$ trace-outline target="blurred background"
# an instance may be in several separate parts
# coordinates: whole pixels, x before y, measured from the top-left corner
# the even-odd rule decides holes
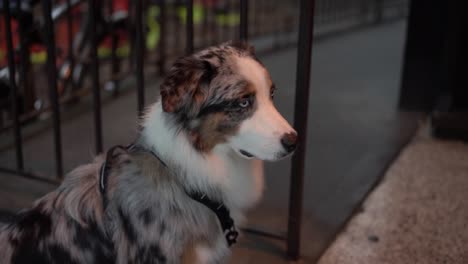
[[[387,251],[372,247],[392,248],[399,240],[384,239],[402,228],[398,220],[395,229],[387,228],[403,215],[403,222],[417,215],[425,208],[425,197],[395,202],[392,197],[405,197],[417,181],[410,180],[413,171],[416,178],[433,173],[428,164],[439,168],[440,156],[428,155],[438,153],[454,162],[433,176],[438,179],[448,171],[457,175],[455,185],[468,187],[466,179],[468,152],[464,144],[445,140],[467,140],[468,120],[465,113],[468,97],[462,69],[466,61],[466,34],[465,4],[418,0],[311,0],[314,12],[303,12],[314,24],[302,25],[298,16],[306,1],[256,0],[244,1],[222,0],[162,0],[144,1],[114,0],[63,0],[59,1],[1,0],[0,13],[0,212],[12,212],[28,206],[37,198],[54,189],[66,173],[78,165],[92,161],[93,156],[114,145],[131,143],[138,133],[138,117],[142,110],[157,99],[162,78],[176,58],[200,49],[234,39],[248,39],[256,48],[258,56],[268,69],[278,90],[274,100],[280,112],[293,124],[307,121],[304,180],[299,186],[290,186],[291,172],[290,159],[267,165],[265,197],[259,206],[250,212],[248,225],[257,235],[249,232],[234,252],[233,263],[287,263],[287,258],[296,259],[294,252],[300,252],[300,263],[343,263],[415,263],[402,261],[401,254],[385,255]],[[297,58],[304,54],[297,48],[300,25],[313,32],[311,68],[297,68]],[[308,113],[294,113],[297,90],[309,88],[295,85],[299,74],[310,76],[309,108],[301,108]],[[290,244],[291,207],[294,203],[302,208],[299,244]],[[394,168],[398,183],[411,181],[408,188],[394,187],[383,196],[374,195],[390,176]],[[457,197],[438,195],[440,182],[427,180],[431,194],[445,202],[438,205],[442,207]],[[412,162],[406,167],[398,163],[406,150]],[[458,260],[468,256],[465,249],[448,254]],[[412,257],[437,244],[432,245],[416,245]],[[412,152],[410,147],[416,142],[424,142],[423,147]],[[462,203],[455,217],[467,220],[467,213],[460,213]],[[302,191],[303,198],[292,198],[289,194]],[[375,210],[366,215],[366,203]],[[465,230],[458,239],[467,239],[465,220]],[[363,223],[354,220],[364,214]],[[402,207],[412,203],[412,211]],[[446,184],[453,178],[444,177]],[[391,222],[377,222],[383,218]]]

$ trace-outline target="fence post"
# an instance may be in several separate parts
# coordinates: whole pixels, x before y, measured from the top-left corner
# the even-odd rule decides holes
[[[52,113],[54,133],[55,152],[56,164],[56,169],[57,177],[61,179],[63,176],[61,140],[60,118],[59,103],[57,85],[56,53],[55,48],[55,36],[52,18],[51,15],[51,0],[43,0],[43,9],[45,20],[45,39],[47,47],[47,62],[48,80],[48,84],[50,91],[50,101],[52,108]]]
[[[108,29],[110,33],[111,39],[111,81],[107,83],[110,84],[109,89],[112,89],[113,95],[116,96],[119,91],[119,79],[118,75],[120,72],[120,59],[117,53],[118,46],[118,42],[120,38],[115,29],[114,11],[114,0],[108,0],[108,10],[110,19],[109,20],[109,25]]]
[[[240,0],[240,33],[239,31],[240,36],[240,40],[245,41],[249,40],[248,39],[248,1],[246,0]]]
[[[33,82],[31,80],[31,70],[30,53],[29,48],[30,42],[28,36],[27,36],[30,24],[32,21],[28,21],[24,15],[22,11],[18,17],[19,31],[20,45],[20,66],[19,70],[20,74],[20,87],[22,87],[23,95],[23,104],[22,109],[25,111],[29,111],[34,108],[34,104],[35,94]]]
[[[71,0],[66,0],[67,12],[66,11],[67,21],[67,30],[68,52],[68,57],[67,55],[70,65],[70,84],[72,88],[72,91],[76,91],[77,87],[76,86],[77,83],[74,81],[74,77],[73,75],[75,68],[74,50],[73,39],[73,14],[72,9]]]
[[[90,25],[90,37],[91,45],[90,49],[91,53],[91,68],[92,80],[93,100],[95,132],[95,144],[96,154],[101,153],[103,149],[102,132],[101,102],[100,92],[99,69],[99,61],[97,52],[98,44],[97,34],[96,29],[97,18],[97,13],[101,11],[100,7],[96,6],[100,3],[95,0],[88,0],[88,5],[90,20],[89,27]]]
[[[300,0],[300,6],[299,35],[297,57],[296,84],[295,104],[294,115],[294,126],[298,133],[298,147],[292,159],[289,207],[288,225],[287,248],[287,256],[295,261],[300,257],[300,238],[303,199],[303,188],[304,174],[307,131],[308,109],[310,80],[312,43],[313,37],[313,24],[315,0]]]
[[[165,73],[166,47],[166,28],[167,24],[166,19],[166,4],[165,0],[160,0],[159,3],[159,8],[160,12],[159,14],[160,34],[158,51],[159,55],[158,62],[159,74],[164,75]]]
[[[141,115],[143,113],[145,97],[144,99],[144,73],[143,64],[145,45],[143,33],[143,21],[142,17],[143,7],[143,0],[136,0],[135,12],[136,42],[136,53],[135,51],[136,59],[136,65],[137,89],[137,103],[138,115]]]
[[[188,55],[193,53],[194,49],[194,38],[193,33],[194,29],[193,20],[193,0],[186,0],[186,54]]]
[[[7,46],[7,53],[9,76],[9,82],[11,90],[10,93],[11,109],[13,118],[14,138],[15,142],[16,158],[16,168],[18,171],[22,171],[24,167],[23,158],[23,154],[21,136],[21,131],[19,119],[18,106],[18,93],[17,86],[15,78],[16,74],[15,69],[14,55],[15,55],[12,38],[11,26],[10,1],[6,0],[4,2],[4,7],[5,31]]]

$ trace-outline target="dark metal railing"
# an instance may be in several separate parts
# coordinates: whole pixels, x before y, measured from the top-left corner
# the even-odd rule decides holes
[[[4,15],[6,28],[5,31],[7,47],[8,66],[9,74],[10,96],[11,110],[13,118],[13,124],[14,136],[16,155],[16,167],[17,171],[22,171],[24,168],[23,154],[23,150],[19,120],[18,105],[17,106],[18,89],[15,78],[16,74],[16,69],[14,60],[13,45],[11,27],[11,18],[9,1],[4,1],[4,8],[5,10]]]
[[[135,4],[135,11],[136,43],[136,56],[135,60],[136,64],[137,90],[137,109],[140,116],[143,113],[145,101],[144,84],[144,59],[145,49],[143,31],[143,0],[138,0],[134,2]]]
[[[297,58],[296,83],[294,119],[294,126],[298,133],[298,139],[299,143],[292,160],[288,222],[287,249],[288,256],[294,260],[298,259],[300,255],[300,241],[303,195],[304,176],[307,133],[308,110],[311,64],[312,46],[314,24],[314,20],[312,14],[314,14],[315,0],[301,0],[300,5],[300,11],[299,32]]]
[[[299,32],[298,44],[294,127],[298,130],[300,144],[292,160],[290,193],[287,237],[258,230],[246,229],[249,233],[285,240],[287,244],[287,255],[296,261],[300,255],[300,242],[305,151],[307,130],[307,122],[312,44],[315,18],[317,27],[344,22],[348,19],[360,19],[361,24],[375,23],[395,15],[387,15],[389,8],[397,7],[403,16],[407,0],[361,0],[357,1],[333,0],[301,0],[297,8],[297,1],[290,2],[258,0],[254,1],[242,0],[236,2],[228,1],[219,1],[223,6],[207,6],[203,11],[203,34],[195,34],[200,26],[200,6],[192,0],[176,1],[170,5],[165,0],[159,0],[156,5],[159,13],[155,19],[158,23],[159,37],[158,50],[152,53],[148,51],[144,22],[148,17],[143,14],[145,0],[129,1],[128,17],[125,21],[130,43],[129,68],[136,75],[137,111],[139,115],[143,112],[145,101],[145,62],[151,61],[151,54],[155,55],[158,72],[164,75],[167,59],[182,53],[190,54],[202,44],[207,45],[233,38],[244,40],[252,39],[261,36],[274,34],[276,40],[281,33]],[[74,93],[81,82],[75,81],[75,66],[79,63],[86,63],[90,69],[93,104],[95,151],[100,154],[103,150],[100,77],[101,67],[107,60],[99,58],[98,46],[105,36],[106,30],[110,30],[111,42],[111,81],[116,82],[120,75],[122,59],[118,58],[117,49],[119,34],[115,31],[123,28],[112,18],[113,1],[109,0],[107,7],[111,18],[103,22],[102,11],[106,6],[98,0],[86,0],[89,17],[89,33],[86,29],[83,39],[89,34],[89,56],[82,62],[77,54],[85,44],[73,45],[73,18],[72,11],[81,1],[66,0],[66,9],[60,11],[66,14],[68,47],[67,58],[70,64],[71,77],[68,81]],[[57,62],[53,11],[52,0],[42,0],[44,23],[44,43],[47,49],[47,70],[50,107],[46,107],[52,114],[52,121],[57,179],[62,179],[63,172],[62,149],[60,121],[60,97],[57,84]],[[12,9],[9,0],[3,0],[2,11],[5,23],[5,38],[7,49],[10,95],[11,126],[14,134],[14,145],[16,156],[16,168],[12,169],[0,167],[0,171],[7,172],[43,180],[51,181],[24,170],[20,107],[18,103],[19,91],[16,78],[15,50],[11,28]],[[300,19],[296,22],[294,15],[285,16],[272,5],[290,5],[294,10],[300,9]],[[29,73],[26,66],[22,65],[20,80],[22,90],[27,90]],[[283,19],[287,29],[274,28],[267,22],[270,18],[268,12],[275,12],[275,24],[283,24],[276,21]],[[185,47],[180,47],[181,37],[175,27],[185,23]],[[25,50],[27,43],[22,41],[20,56],[30,56]],[[174,37],[170,38],[167,34],[170,26]],[[22,64],[26,64],[27,58],[22,58]],[[314,17],[314,8],[317,2],[317,9]],[[272,47],[279,47],[278,43],[273,43]]]
[[[240,17],[239,36],[240,40],[247,41],[248,39],[248,1],[246,0],[240,0]]]
[[[95,147],[96,153],[102,153],[103,149],[102,126],[101,96],[99,66],[98,52],[97,25],[97,13],[100,9],[101,5],[98,6],[101,0],[88,0],[88,6],[90,31],[89,30],[91,46],[90,44],[91,70],[93,98],[95,137]]]
[[[185,20],[186,26],[186,54],[190,54],[193,53],[194,49],[194,34],[193,13],[193,0],[186,0],[186,22]]]
[[[42,0],[45,20],[45,38],[47,49],[47,61],[48,83],[50,94],[50,100],[52,108],[52,114],[54,137],[56,168],[56,174],[59,179],[63,179],[63,163],[61,137],[60,118],[59,103],[57,87],[56,57],[55,36],[52,18],[51,16],[52,12],[52,6],[51,1]],[[15,78],[11,74],[9,78]],[[8,53],[13,52],[13,50],[9,50]]]

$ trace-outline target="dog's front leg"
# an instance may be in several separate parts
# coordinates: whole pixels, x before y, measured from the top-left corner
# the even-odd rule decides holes
[[[225,239],[224,236],[220,236],[215,243],[199,242],[194,243],[185,249],[182,259],[182,264],[214,264],[225,263],[230,252]]]

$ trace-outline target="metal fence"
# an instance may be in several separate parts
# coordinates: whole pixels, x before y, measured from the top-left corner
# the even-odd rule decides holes
[[[256,39],[274,37],[268,42],[271,48],[279,48],[297,42],[298,54],[294,125],[298,132],[301,143],[293,158],[291,174],[290,207],[288,219],[288,235],[284,237],[255,230],[248,230],[254,233],[287,240],[289,258],[295,259],[299,257],[305,147],[306,135],[314,17],[317,32],[330,32],[354,26],[380,23],[384,20],[407,15],[407,0],[331,0],[269,1],[265,0],[215,1],[178,1],[160,0],[156,1],[78,0],[50,1],[3,0],[0,7],[3,18],[0,27],[4,33],[0,38],[0,46],[6,52],[0,53],[0,64],[3,60],[8,65],[0,69],[0,112],[0,133],[13,132],[16,166],[12,168],[0,167],[0,171],[42,180],[50,181],[24,169],[22,127],[31,122],[39,122],[34,118],[45,112],[51,113],[53,131],[57,180],[61,179],[63,174],[61,134],[61,104],[73,102],[79,96],[91,96],[93,100],[95,147],[96,153],[103,152],[101,108],[101,82],[107,92],[118,93],[120,81],[128,75],[136,76],[137,110],[140,114],[144,106],[145,90],[144,86],[148,71],[164,74],[168,62],[176,56],[192,53],[196,49],[230,39]],[[40,64],[46,60],[47,81],[48,95],[42,98],[35,84],[38,74],[36,63]],[[110,66],[110,74],[102,75],[104,65]],[[37,45],[45,47],[44,51],[32,52]],[[289,42],[277,37],[293,35]],[[87,85],[84,81],[85,76],[92,80]],[[297,20],[298,8],[301,12]]]

